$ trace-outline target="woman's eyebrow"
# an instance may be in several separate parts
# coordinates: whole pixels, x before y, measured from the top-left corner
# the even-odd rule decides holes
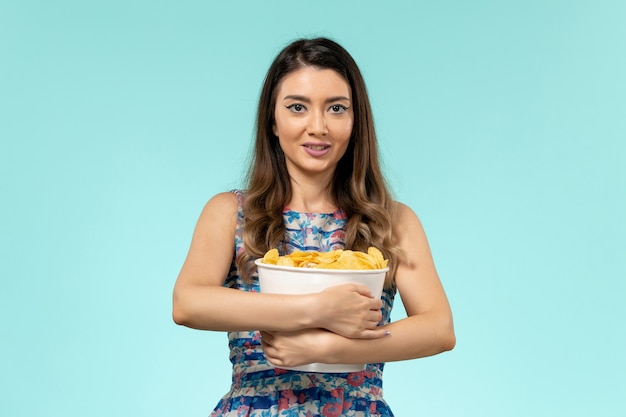
[[[351,101],[348,97],[342,96],[334,96],[336,97],[331,97],[325,100],[326,103],[340,101],[346,101],[350,102]]]
[[[311,101],[308,97],[299,95],[288,95],[284,97],[283,100],[291,100],[302,101],[308,103],[312,102]]]
[[[306,103],[310,103],[312,101],[308,97],[300,95],[288,95],[283,98],[283,100],[294,100],[301,101]],[[326,99],[325,102],[326,103],[338,101],[346,101],[350,102],[350,98],[343,96],[334,96]]]

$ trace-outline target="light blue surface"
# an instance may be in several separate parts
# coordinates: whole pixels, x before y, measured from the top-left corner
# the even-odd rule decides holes
[[[431,358],[387,365],[385,395],[398,417],[429,416],[625,416],[625,394],[626,198],[626,3],[619,1],[571,1],[315,2],[106,1],[0,1],[0,310],[2,321],[0,376],[0,416],[206,416],[230,384],[225,335],[176,327],[170,319],[171,291],[202,205],[214,193],[239,186],[252,136],[256,102],[263,77],[276,52],[298,36],[325,35],[340,41],[359,62],[369,87],[386,168],[397,198],[413,207],[425,224],[438,268],[454,309],[458,343],[455,351]],[[394,317],[403,316],[399,303]]]

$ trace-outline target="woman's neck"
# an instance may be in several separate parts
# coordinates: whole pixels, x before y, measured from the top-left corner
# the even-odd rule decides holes
[[[295,211],[315,213],[329,213],[334,211],[338,208],[330,192],[330,179],[324,180],[317,178],[302,178],[296,179],[292,177],[291,182],[292,195],[288,207]]]

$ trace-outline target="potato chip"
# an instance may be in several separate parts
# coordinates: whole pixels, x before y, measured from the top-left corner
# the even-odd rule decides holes
[[[377,269],[381,269],[387,267],[388,261],[389,260],[385,260],[380,250],[374,247],[369,247],[368,250],[368,255],[369,255],[374,258],[377,266]]]
[[[374,247],[369,247],[367,253],[359,251],[345,250],[340,249],[326,252],[310,251],[295,251],[287,255],[279,256],[277,249],[272,249],[267,252],[263,258],[263,263],[285,266],[308,268],[335,269],[350,270],[368,270],[383,269],[387,267],[388,261],[384,257],[381,251]]]
[[[360,261],[360,263],[367,267],[364,269],[381,269],[378,264],[376,259],[369,255],[369,251],[368,254],[362,253],[364,252],[356,251],[358,252],[354,252],[354,256]]]
[[[297,266],[292,258],[288,257],[279,257],[277,261],[276,265],[283,266],[288,266],[293,267]]]
[[[263,258],[263,263],[276,265],[279,258],[279,253],[277,249],[270,249],[270,250],[266,252]]]

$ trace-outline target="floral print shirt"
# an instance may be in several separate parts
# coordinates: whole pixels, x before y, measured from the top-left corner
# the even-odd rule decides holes
[[[228,339],[232,369],[232,386],[211,413],[210,417],[268,417],[272,416],[295,417],[331,417],[346,416],[351,417],[394,416],[383,398],[382,379],[384,363],[368,364],[364,371],[348,373],[318,373],[287,370],[273,367],[264,357],[258,330],[246,332],[228,332]],[[347,218],[342,210],[331,213],[308,213],[296,212],[286,208],[283,214],[287,233],[278,248],[281,255],[298,250],[308,251],[315,250],[320,252],[344,248],[344,229]],[[243,250],[243,206],[244,192],[233,189],[239,200],[238,219],[235,240],[235,254],[225,286],[245,291],[259,291],[258,279],[255,274],[250,284],[243,282],[234,261],[236,255]],[[389,323],[396,287],[383,290],[383,323]]]

